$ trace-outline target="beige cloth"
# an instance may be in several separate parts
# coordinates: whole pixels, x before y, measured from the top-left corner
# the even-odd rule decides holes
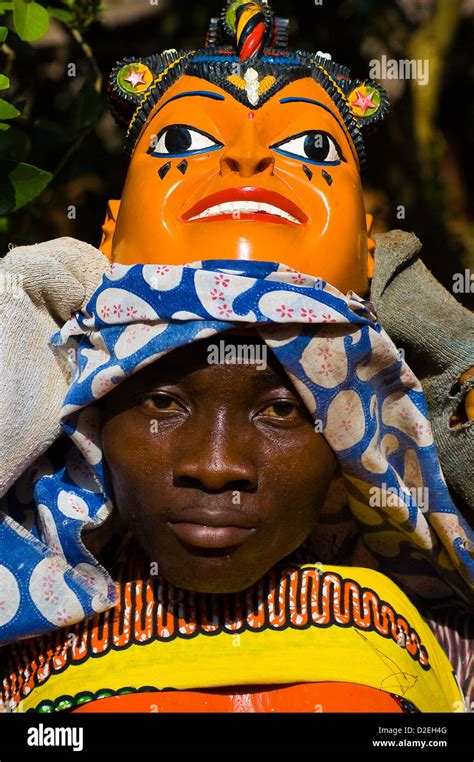
[[[60,366],[61,360],[48,345],[49,338],[69,319],[71,313],[81,309],[100,283],[109,261],[99,250],[88,244],[69,237],[64,237],[33,245],[14,248],[0,262],[0,367],[2,371],[0,394],[0,498],[17,479],[60,435],[59,413],[72,376],[71,368],[67,364]]]

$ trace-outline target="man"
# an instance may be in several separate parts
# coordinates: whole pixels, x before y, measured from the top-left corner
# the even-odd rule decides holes
[[[370,510],[365,490],[380,483],[398,484],[406,458],[416,456],[426,485],[446,512],[450,508],[422,422],[411,403],[421,395],[411,379],[395,380],[396,351],[369,318],[358,314],[333,292],[314,292],[314,281],[303,291],[316,317],[319,306],[336,324],[305,326],[259,324],[258,333],[240,328],[215,334],[219,322],[205,319],[200,286],[203,277],[225,275],[230,306],[239,301],[244,317],[250,304],[277,305],[283,288],[288,300],[303,299],[270,264],[263,272],[257,262],[245,278],[207,264],[205,269],[181,268],[172,273],[176,293],[165,302],[146,265],[112,271],[80,317],[70,321],[57,339],[65,348],[74,336],[78,342],[78,373],[64,405],[64,425],[73,446],[59,442],[7,500],[10,555],[1,579],[13,588],[13,576],[23,581],[16,605],[3,613],[4,631],[19,631],[20,623],[44,629],[44,636],[22,639],[8,647],[2,700],[14,711],[352,711],[461,711],[464,704],[445,656],[413,604],[385,574],[356,566],[369,561],[367,549],[416,596],[446,596],[457,578],[441,565],[431,586],[427,575],[442,546],[433,536],[433,552],[429,551],[405,483],[395,511],[383,506]],[[318,522],[337,464],[344,475],[351,504],[360,521],[360,533],[336,566],[320,562],[327,551],[319,541]],[[312,385],[303,368],[312,375],[309,358],[326,349],[328,338],[347,356],[348,378],[341,375],[341,360],[326,377],[327,394]],[[379,435],[393,444],[381,451],[373,445],[376,424],[363,413],[371,399],[383,408],[396,395],[399,423],[380,424]],[[32,561],[33,548],[14,534],[23,514],[36,510],[41,517],[43,551]],[[376,354],[391,352],[392,363],[376,374],[377,362],[363,365],[371,380],[357,380],[354,363],[369,335]],[[93,610],[110,607],[99,596],[110,595],[108,572],[119,581],[117,606],[77,622],[90,583]],[[196,317],[189,325],[169,318],[181,301]],[[314,429],[314,405],[324,423],[324,436]],[[34,490],[32,503],[25,503],[27,484]],[[350,419],[339,415],[349,403]],[[216,363],[216,347],[224,354]]]

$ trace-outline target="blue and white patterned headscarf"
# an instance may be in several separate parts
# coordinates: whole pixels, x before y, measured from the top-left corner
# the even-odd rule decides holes
[[[435,604],[460,599],[472,605],[474,598],[474,536],[452,502],[442,474],[432,436],[422,388],[379,323],[373,305],[350,293],[346,297],[323,281],[273,263],[212,260],[184,266],[112,265],[87,305],[51,339],[56,351],[75,355],[76,372],[62,410],[62,424],[70,439],[61,439],[23,475],[5,497],[5,512],[0,518],[0,643],[39,634],[111,608],[117,601],[116,584],[79,539],[83,528],[99,527],[113,510],[101,446],[101,412],[94,403],[126,378],[176,348],[229,329],[253,326],[281,363],[338,459],[351,509],[370,563],[400,584],[415,600]]]

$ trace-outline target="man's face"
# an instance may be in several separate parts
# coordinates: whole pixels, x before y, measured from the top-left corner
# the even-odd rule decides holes
[[[111,479],[116,506],[151,561],[158,562],[159,573],[179,587],[204,592],[237,592],[255,583],[277,562],[295,550],[312,532],[337,461],[321,434],[317,434],[303,405],[285,374],[268,351],[268,364],[264,367],[265,353],[259,357],[259,364],[209,364],[209,350],[229,335],[224,334],[177,350],[131,377],[105,398],[102,444]],[[233,342],[241,346],[256,343],[257,351],[266,351],[253,336],[233,337]]]
[[[112,243],[112,260],[125,264],[137,263],[179,264],[208,259],[234,259],[275,261],[326,280],[345,293],[349,288],[363,295],[368,290],[368,242],[364,204],[355,150],[338,111],[324,89],[311,78],[293,81],[255,111],[237,101],[228,92],[200,78],[185,75],[168,90],[150,117],[132,156]]]

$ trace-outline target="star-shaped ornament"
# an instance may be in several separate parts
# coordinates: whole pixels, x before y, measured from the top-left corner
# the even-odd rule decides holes
[[[368,91],[367,88],[362,88],[366,91],[362,93],[362,89],[356,89],[355,94],[357,99],[351,102],[352,107],[360,110],[362,116],[366,115],[367,110],[372,109],[378,109],[378,104],[374,102],[373,98],[376,91],[373,89],[372,91]]]
[[[145,75],[145,71],[144,70],[140,72],[133,68],[132,66],[128,77],[124,77],[124,81],[129,82],[134,89],[139,84],[145,85],[144,79]]]

